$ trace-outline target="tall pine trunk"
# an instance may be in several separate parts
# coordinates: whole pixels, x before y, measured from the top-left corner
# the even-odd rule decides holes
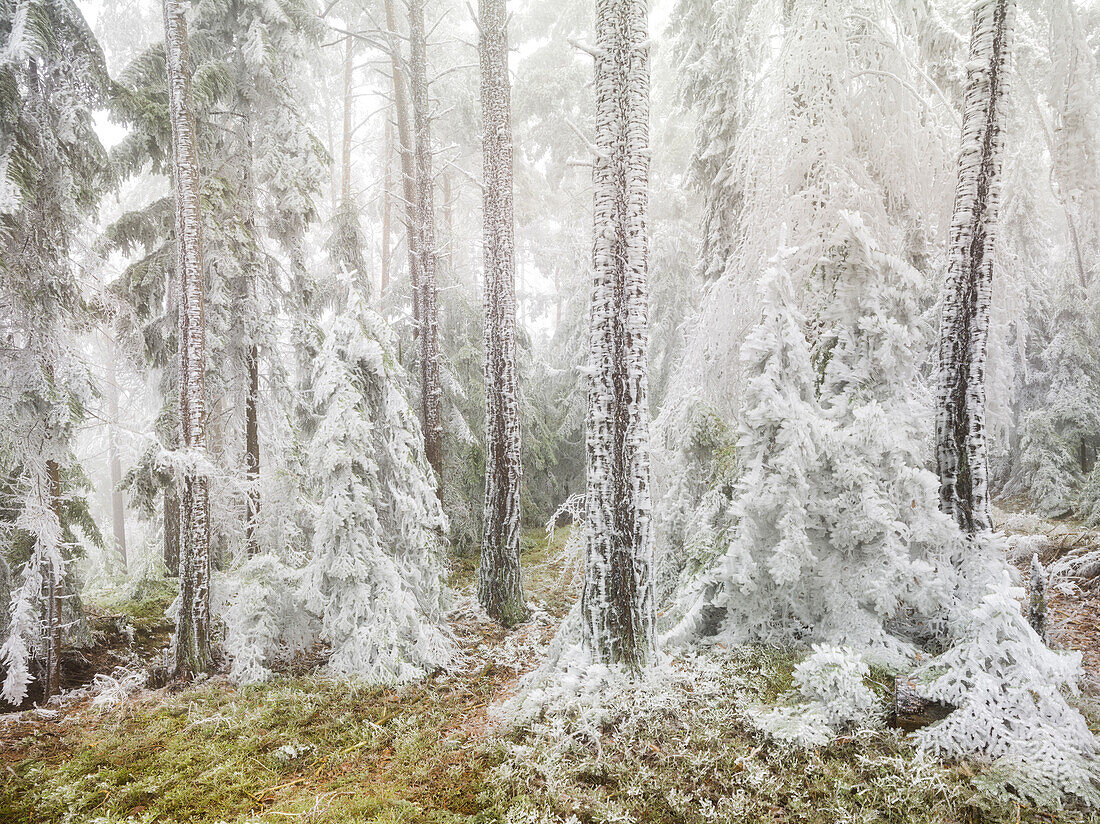
[[[419,341],[419,362],[421,382],[421,415],[426,457],[436,475],[437,492],[442,498],[442,473],[443,465],[442,394],[440,376],[434,211],[434,188],[424,22],[424,0],[408,0],[410,54],[409,67],[414,135],[415,200],[413,232],[416,238],[414,283],[417,287],[414,301],[418,303]]]
[[[509,627],[526,615],[520,567],[520,498],[521,466],[519,400],[516,357],[513,192],[513,157],[510,110],[506,0],[479,0],[481,91],[483,122],[485,305],[486,461],[484,517],[478,585],[479,601],[491,617]]]
[[[389,39],[389,51],[391,60],[393,95],[402,180],[402,196],[404,203],[404,210],[409,273],[413,296],[413,323],[414,337],[419,333],[419,303],[418,296],[416,234],[416,190],[412,135],[409,120],[409,106],[406,76],[400,50],[395,9],[395,0],[385,0],[386,27],[392,34]]]
[[[248,374],[248,393],[246,399],[246,459],[247,503],[246,544],[248,555],[255,555],[258,551],[256,532],[260,514],[260,496],[259,485],[260,463],[260,450],[258,416],[259,392],[259,367],[258,346],[253,342],[246,353],[246,366]]]
[[[109,420],[108,431],[108,452],[112,514],[112,525],[115,544],[123,570],[127,570],[127,547],[125,523],[125,510],[121,486],[122,480],[122,470],[115,429],[119,418],[119,391],[113,357],[108,361],[106,387]]]
[[[350,35],[345,38],[345,53],[343,73],[343,124],[341,160],[341,202],[346,205],[350,201],[351,193],[351,143],[353,127],[352,122],[353,96],[353,39]]]
[[[162,509],[164,534],[163,551],[163,560],[169,576],[178,577],[180,565],[180,501],[173,485],[165,486],[162,495]]]
[[[180,279],[179,346],[179,408],[182,445],[192,459],[203,454],[206,446],[204,285],[198,160],[190,79],[190,61],[185,18],[180,0],[164,0],[165,41],[169,96],[169,111],[172,129],[176,215],[177,264]],[[210,595],[209,589],[210,567],[207,478],[191,467],[180,478],[180,590],[172,648],[172,668],[174,675],[189,675],[209,671],[211,664],[209,629]]]
[[[393,125],[388,116],[384,126],[383,177],[383,184],[381,214],[382,229],[381,254],[381,275],[379,297],[380,302],[384,299],[389,287],[390,278],[392,238],[392,194],[393,140]]]
[[[597,0],[595,57],[596,129],[594,171],[594,266],[590,310],[590,354],[587,425],[586,554],[582,603],[584,644],[596,660],[638,671],[655,657],[655,631],[648,429],[647,316],[649,126],[649,69],[646,0]]]
[[[937,462],[940,481],[941,509],[952,516],[964,532],[971,534],[992,529],[987,474],[987,455],[985,435],[985,371],[990,307],[994,240],[996,234],[1003,147],[1004,108],[1012,0],[984,0],[975,7],[967,73],[967,82],[948,268],[943,299],[939,343],[939,369],[936,432]]]
[[[60,546],[57,554],[47,559],[44,577],[46,590],[45,661],[45,671],[43,683],[44,699],[60,693],[61,683],[62,592],[63,580],[62,566],[58,561],[60,554]],[[56,461],[48,460],[47,467],[48,497],[53,516],[61,526],[61,490],[59,466]]]

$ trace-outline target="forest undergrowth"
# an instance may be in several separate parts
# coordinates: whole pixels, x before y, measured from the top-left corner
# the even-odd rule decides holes
[[[399,689],[364,688],[299,673],[303,665],[265,685],[236,687],[220,675],[186,688],[146,689],[124,675],[75,694],[59,705],[0,718],[0,822],[431,822],[803,822],[810,824],[841,822],[1100,822],[1095,811],[1037,809],[1003,791],[1004,778],[971,763],[942,764],[920,757],[902,732],[884,727],[854,731],[826,746],[802,751],[770,742],[752,725],[747,709],[773,702],[790,688],[796,656],[777,649],[721,649],[701,660],[672,662],[664,689],[613,696],[595,737],[538,721],[519,731],[501,727],[497,709],[522,674],[537,663],[576,594],[577,578],[562,551],[568,532],[560,532],[550,545],[535,532],[523,538],[523,560],[532,618],[513,632],[504,631],[475,606],[473,560],[456,559],[452,575],[457,597],[449,621],[465,657],[461,668]],[[867,682],[888,703],[889,677],[873,670]],[[142,602],[110,606],[143,615]]]

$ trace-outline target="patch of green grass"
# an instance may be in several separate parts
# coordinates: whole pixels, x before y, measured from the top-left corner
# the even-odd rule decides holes
[[[360,688],[318,679],[294,679],[239,690],[221,681],[173,695],[153,694],[115,714],[101,717],[86,713],[59,736],[33,738],[0,787],[0,821],[24,824],[96,820],[171,821],[285,821],[305,812],[315,822],[493,820],[480,816],[488,754],[463,750],[461,736],[448,736],[456,715],[487,696],[464,691],[460,694],[430,682],[400,693]]]

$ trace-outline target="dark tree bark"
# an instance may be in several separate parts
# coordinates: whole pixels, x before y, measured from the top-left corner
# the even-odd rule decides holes
[[[1012,0],[983,0],[974,9],[956,193],[951,233],[951,244],[940,327],[938,401],[936,428],[937,460],[942,508],[968,534],[991,530],[985,426],[985,376],[994,244],[996,234],[1003,147],[1004,108]]]
[[[181,443],[192,456],[204,454],[206,447],[205,346],[204,285],[202,249],[202,219],[199,192],[199,173],[190,75],[191,69],[185,17],[179,0],[164,0],[165,42],[173,152],[173,175],[176,212],[177,265],[180,279],[179,392]],[[187,469],[180,480],[180,591],[172,649],[172,674],[186,677],[211,670],[209,626],[210,600],[209,584],[210,566],[207,478],[199,470]]]
[[[180,500],[173,486],[168,486],[163,490],[162,502],[164,538],[163,549],[163,559],[169,576],[178,577],[180,565]]]
[[[258,416],[259,392],[259,370],[258,347],[252,343],[247,354],[246,363],[249,379],[246,402],[246,479],[248,486],[246,536],[246,545],[249,556],[254,555],[258,552],[258,545],[255,535],[260,513],[259,475],[260,471],[260,450]]]
[[[590,310],[590,353],[587,428],[586,554],[582,609],[583,642],[595,660],[639,671],[655,657],[655,618],[652,573],[652,538],[649,461],[647,352],[649,113],[649,47],[646,0],[597,0],[595,59],[596,127],[594,170],[594,265]]]
[[[485,305],[486,473],[483,531],[478,586],[479,601],[491,617],[507,626],[520,622],[526,614],[520,567],[520,522],[521,454],[519,403],[515,334],[515,250],[513,208],[513,156],[511,126],[506,0],[479,0],[481,95],[483,122]]]

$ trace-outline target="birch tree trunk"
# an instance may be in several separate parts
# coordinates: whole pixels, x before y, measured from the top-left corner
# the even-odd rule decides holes
[[[1014,0],[984,0],[975,6],[969,60],[948,269],[940,325],[936,441],[941,507],[968,535],[992,529],[987,478],[987,454],[985,436],[985,376],[994,242],[996,233],[1002,160],[1005,94],[1011,15]]]
[[[417,278],[416,225],[416,191],[411,129],[409,122],[409,106],[405,74],[401,57],[394,4],[394,0],[385,0],[386,25],[389,32],[389,50],[391,61],[394,106],[402,176],[402,193],[404,208],[409,274],[413,296],[412,308],[414,337],[418,336],[419,324],[419,291]]]
[[[481,95],[483,122],[485,310],[486,472],[483,531],[478,584],[479,601],[490,616],[508,627],[522,620],[526,611],[521,578],[520,537],[521,445],[515,331],[515,297],[513,191],[513,155],[510,113],[506,0],[479,0]]]
[[[190,62],[185,18],[180,0],[164,0],[165,41],[169,96],[169,111],[172,129],[176,214],[177,264],[181,283],[179,326],[180,425],[182,446],[189,454],[189,461],[206,453],[204,284],[198,162],[190,78]],[[211,666],[209,631],[209,585],[210,565],[207,479],[200,470],[189,468],[180,480],[180,591],[172,649],[172,668],[174,675],[190,675],[208,671]]]
[[[590,312],[590,354],[587,423],[586,561],[582,603],[584,644],[595,660],[638,671],[655,657],[655,639],[647,391],[647,288],[648,244],[647,231],[649,152],[649,67],[646,0],[597,0],[595,59],[596,127],[594,174],[594,265]]]
[[[426,457],[436,474],[437,494],[442,497],[443,446],[442,441],[442,395],[440,379],[434,212],[434,190],[424,22],[424,0],[409,0],[410,79],[414,133],[415,202],[413,230],[416,240],[414,282],[417,286],[415,302],[419,304],[419,353],[421,384],[421,415]]]

